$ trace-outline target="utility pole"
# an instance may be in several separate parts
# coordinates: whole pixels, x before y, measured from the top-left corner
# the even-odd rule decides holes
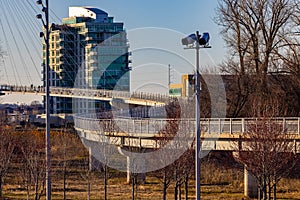
[[[196,167],[195,165],[196,171],[196,200],[200,200],[201,186],[200,180],[201,178],[201,159],[200,155],[201,147],[201,141],[200,136],[201,138],[200,121],[200,82],[199,63],[199,49],[200,49],[198,40],[197,42],[196,40],[196,48],[195,46],[196,52],[196,66],[195,79],[196,99],[195,103],[196,119],[196,147],[195,151],[196,159]],[[199,38],[199,33],[200,32],[196,31],[196,37]]]
[[[170,91],[171,79],[171,66],[169,63],[168,68],[168,88]]]
[[[46,123],[45,143],[46,147],[45,149],[46,153],[46,198],[47,200],[51,200],[51,155],[50,134],[50,72],[49,59],[50,55],[49,48],[50,48],[49,43],[50,34],[49,25],[49,0],[45,0],[45,5],[44,5],[42,0],[38,0],[35,2],[39,5],[42,5],[42,10],[45,14],[45,22],[41,14],[36,15],[37,18],[42,20],[43,25],[44,27],[45,33],[41,32],[40,36],[44,38],[46,49],[45,59],[45,63],[43,63],[43,66],[45,66],[45,76],[44,74],[45,81],[46,93],[45,97]]]
[[[50,72],[49,59],[50,56],[49,47],[50,49],[49,42],[50,35],[49,30],[49,0],[45,0],[46,2],[45,18],[46,20],[46,183],[46,198],[47,200],[51,200],[51,154],[50,135]]]
[[[195,159],[195,167],[196,175],[195,173],[196,179],[196,200],[200,200],[201,188],[201,181],[200,183],[201,177],[201,145],[202,147],[201,140],[200,118],[200,91],[201,93],[200,84],[200,74],[199,70],[200,56],[199,52],[200,48],[211,48],[208,43],[209,41],[209,35],[208,33],[204,33],[202,38],[200,38],[199,31],[196,31],[196,33],[192,34],[187,37],[182,39],[182,44],[188,46],[184,49],[194,49],[196,50],[196,54],[195,75],[194,73],[195,79],[195,112],[196,124],[195,126],[196,130],[195,139],[196,137]]]

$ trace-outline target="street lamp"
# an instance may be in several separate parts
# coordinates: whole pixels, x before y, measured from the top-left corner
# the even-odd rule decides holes
[[[182,45],[184,45],[187,47],[184,49],[195,49],[196,51],[196,61],[195,82],[195,89],[196,93],[195,98],[196,98],[195,103],[196,133],[195,138],[196,136],[196,143],[195,156],[196,162],[195,160],[196,165],[195,169],[196,173],[196,200],[200,200],[200,186],[201,164],[200,159],[201,161],[200,155],[201,147],[201,143],[200,116],[200,83],[199,62],[199,49],[202,48],[211,48],[211,46],[209,46],[209,40],[210,38],[209,33],[206,32],[201,35],[200,36],[198,31],[197,30],[195,34],[191,34],[188,36],[182,39]]]
[[[49,64],[49,37],[50,33],[49,26],[49,0],[45,0],[45,5],[44,5],[42,0],[37,0],[36,2],[37,4],[42,6],[42,10],[45,14],[45,22],[41,14],[36,15],[37,19],[39,19],[42,21],[45,32],[45,35],[42,31],[40,34],[41,37],[43,37],[46,45],[45,66],[45,76],[44,76],[46,91],[45,99],[46,103],[45,105],[46,115],[46,131],[45,135],[46,148],[46,198],[47,200],[51,200],[51,165],[50,154],[51,150],[50,141],[50,88],[49,73],[50,69]]]

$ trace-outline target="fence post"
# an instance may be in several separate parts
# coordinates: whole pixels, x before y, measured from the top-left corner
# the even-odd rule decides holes
[[[221,127],[221,118],[219,118],[219,134],[223,133],[222,132]]]
[[[300,117],[298,117],[298,134],[300,134]]]
[[[232,133],[232,118],[229,119],[230,121],[229,129],[231,135]]]
[[[242,118],[242,122],[241,120],[242,124],[242,133],[245,133],[245,118]]]

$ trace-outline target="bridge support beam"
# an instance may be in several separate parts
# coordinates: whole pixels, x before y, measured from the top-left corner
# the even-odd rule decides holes
[[[258,187],[255,179],[251,173],[246,169],[246,166],[244,166],[244,196],[248,198],[258,198]]]

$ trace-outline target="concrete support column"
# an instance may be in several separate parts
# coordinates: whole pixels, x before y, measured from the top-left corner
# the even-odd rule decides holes
[[[251,173],[246,169],[246,166],[244,166],[244,193],[245,197],[252,198],[257,198],[258,196],[258,187],[255,179]]]
[[[94,153],[98,153],[100,152],[95,152],[95,149],[92,147],[94,146],[90,147],[89,148],[89,170],[92,171],[103,171],[103,165],[98,159],[93,156],[97,154]]]
[[[132,158],[128,156],[127,159],[127,183],[130,184],[132,180],[132,176],[136,176],[134,177],[136,178],[138,183],[143,184],[145,183],[146,179],[146,174],[144,168],[145,170],[145,160],[142,160],[142,162],[139,158],[139,163],[135,163],[136,159]]]

